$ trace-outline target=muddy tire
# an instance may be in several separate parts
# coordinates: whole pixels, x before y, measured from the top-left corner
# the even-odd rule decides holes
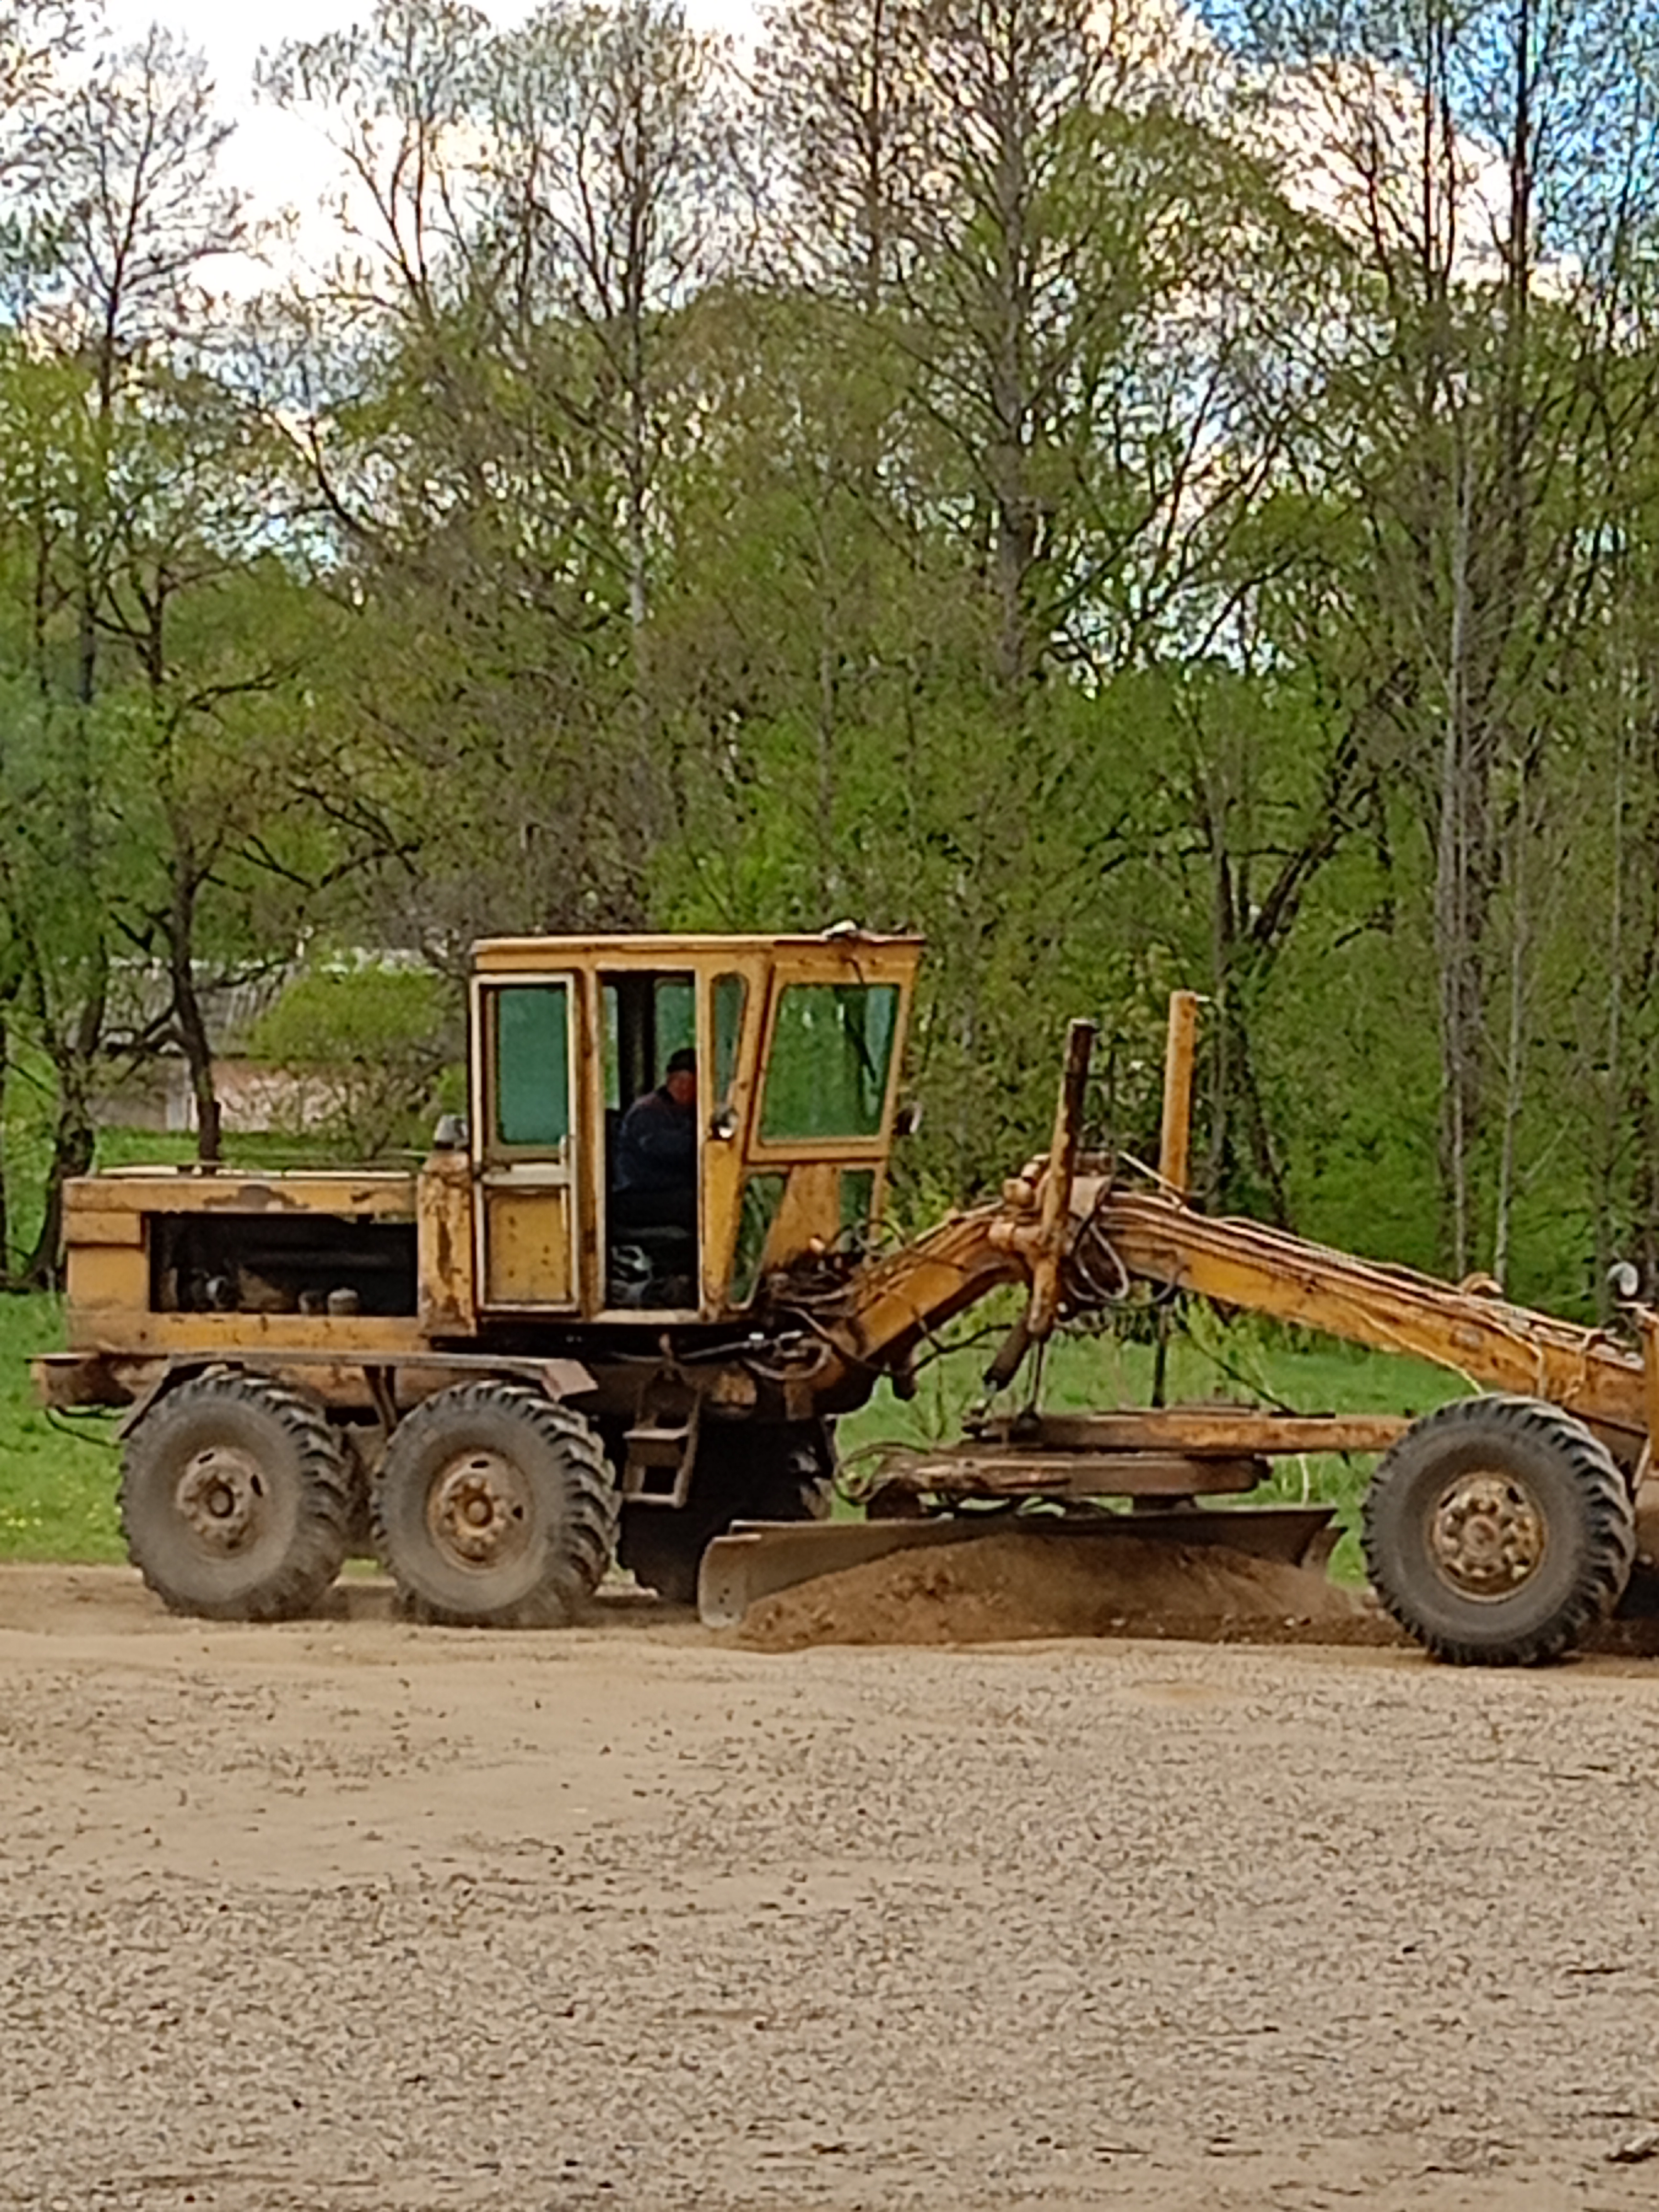
[[[318,1401],[273,1378],[234,1370],[195,1376],[167,1393],[144,1415],[126,1442],[120,1491],[120,1516],[130,1558],[150,1589],[175,1612],[221,1620],[273,1622],[313,1613],[335,1579],[348,1549],[350,1479],[342,1448]]]
[[[1605,1448],[1576,1419],[1548,1403],[1519,1397],[1486,1396],[1455,1402],[1416,1424],[1386,1455],[1373,1478],[1364,1507],[1364,1549],[1368,1577],[1392,1618],[1438,1658],[1464,1665],[1536,1665],[1559,1657],[1612,1613],[1630,1577],[1636,1551],[1633,1508],[1626,1482]]]
[[[828,1518],[833,1498],[835,1456],[832,1430],[828,1423],[812,1422],[780,1429],[734,1425],[706,1431],[687,1505],[678,1511],[659,1506],[632,1505],[624,1510],[619,1558],[638,1581],[672,1605],[696,1604],[702,1558],[707,1546],[738,1520],[802,1522]]]
[[[393,1431],[373,1492],[375,1548],[397,1583],[405,1616],[429,1623],[497,1628],[549,1628],[568,1624],[608,1571],[616,1543],[619,1496],[599,1437],[583,1415],[521,1383],[478,1382],[452,1388],[427,1399]]]

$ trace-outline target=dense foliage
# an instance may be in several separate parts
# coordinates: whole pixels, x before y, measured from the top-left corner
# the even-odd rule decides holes
[[[604,927],[918,927],[934,946],[917,1044],[926,1176],[958,1188],[1001,1173],[1042,1130],[1064,1016],[1094,1011],[1110,1040],[1103,1110],[1127,1138],[1148,1133],[1162,996],[1181,981],[1211,995],[1201,1131],[1206,1194],[1358,1248],[1583,1300],[1615,1252],[1659,1259],[1659,18],[1603,0],[1274,0],[1196,17],[1073,0],[775,0],[752,52],[690,29],[670,0],[555,0],[504,31],[457,0],[388,0],[364,23],[268,58],[260,94],[327,133],[340,162],[333,215],[267,239],[219,177],[225,128],[199,63],[158,33],[136,53],[103,50],[66,0],[22,0],[0,20],[5,316],[0,337],[0,1028],[8,1120],[51,1140],[16,1275],[51,1270],[56,1183],[93,1157],[100,1097],[157,1052],[183,1053],[214,1152],[214,986],[309,957],[417,952],[453,992],[476,933]],[[330,984],[316,1035],[373,1058],[386,1006],[356,1037]],[[373,1082],[352,1095],[387,1128],[397,1103]],[[393,1059],[432,1072],[399,1015]]]

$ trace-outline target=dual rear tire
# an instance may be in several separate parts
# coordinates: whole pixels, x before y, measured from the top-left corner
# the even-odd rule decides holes
[[[582,1415],[522,1384],[481,1380],[426,1399],[395,1431],[371,1490],[373,1544],[392,1574],[405,1615],[421,1621],[493,1627],[556,1627],[569,1622],[606,1573],[617,1546],[619,1497],[599,1437]],[[200,1617],[268,1623],[314,1614],[337,1575],[362,1516],[363,1478],[319,1401],[274,1377],[228,1368],[182,1382],[144,1414],[127,1442],[119,1506],[129,1553],[147,1583],[171,1609]]]
[[[582,1414],[521,1383],[483,1379],[449,1389],[422,1401],[393,1431],[367,1497],[371,1545],[393,1577],[404,1616],[425,1623],[498,1628],[553,1628],[569,1623],[599,1585],[617,1553],[641,1581],[675,1603],[694,1602],[702,1549],[736,1517],[793,1521],[823,1517],[829,1510],[832,1451],[823,1425],[717,1431],[705,1440],[690,1501],[683,1510],[635,1505],[623,1520],[617,1480],[599,1433]],[[319,1401],[272,1376],[225,1368],[182,1382],[144,1414],[128,1441],[120,1505],[130,1558],[169,1608],[199,1617],[276,1622],[316,1613],[364,1521],[364,1474]]]

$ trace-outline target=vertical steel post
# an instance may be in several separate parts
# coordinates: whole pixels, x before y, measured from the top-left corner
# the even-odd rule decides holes
[[[1173,1194],[1184,1200],[1189,1196],[1191,1123],[1199,995],[1190,991],[1177,991],[1170,996],[1165,1066],[1159,1169],[1160,1179]]]
[[[1070,1206],[1086,1103],[1087,1089],[1097,1032],[1095,1024],[1076,1019],[1069,1026],[1066,1060],[1048,1158],[1041,1188],[1039,1232],[1031,1270],[1031,1295],[1027,1320],[1030,1337],[1040,1342],[1050,1334],[1059,1310],[1060,1265],[1071,1237]]]

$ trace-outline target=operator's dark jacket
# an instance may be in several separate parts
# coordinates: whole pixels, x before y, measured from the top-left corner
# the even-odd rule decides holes
[[[685,1192],[696,1187],[696,1140],[694,1109],[678,1106],[662,1087],[639,1097],[624,1116],[618,1136],[615,1172],[616,1190],[653,1193]]]

